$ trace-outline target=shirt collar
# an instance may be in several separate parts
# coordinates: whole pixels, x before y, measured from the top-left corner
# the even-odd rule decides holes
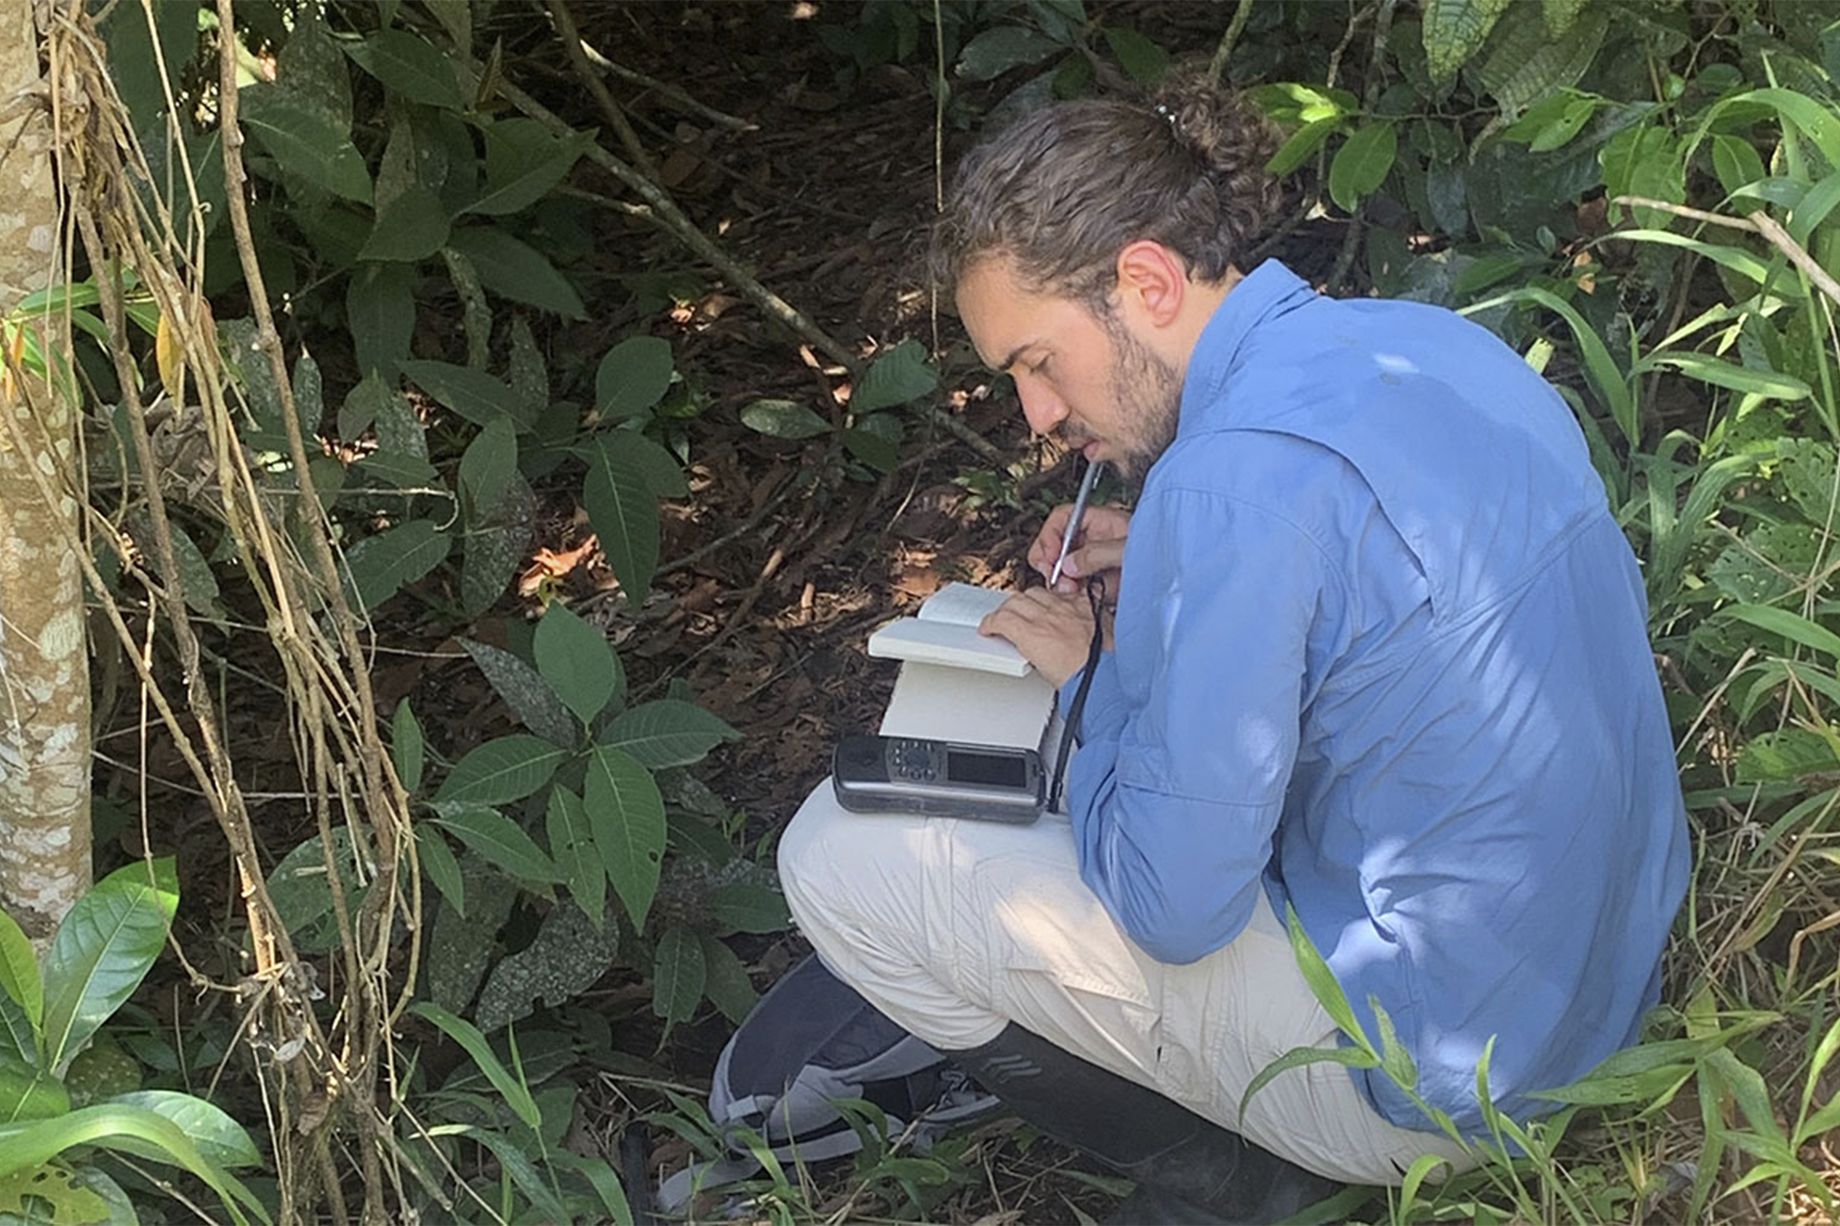
[[[1184,382],[1179,427],[1192,423],[1205,406],[1217,401],[1248,339],[1259,326],[1316,298],[1314,290],[1279,260],[1267,259],[1230,290],[1205,327],[1192,354]]]

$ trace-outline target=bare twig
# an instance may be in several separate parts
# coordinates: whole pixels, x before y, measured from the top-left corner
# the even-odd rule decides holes
[[[613,127],[639,171],[655,181],[659,178],[657,169],[627,117],[586,55],[586,47],[566,0],[548,0],[547,6],[573,70]]]
[[[1228,62],[1253,8],[1253,0],[1239,0],[1236,9],[1217,47],[1209,66],[1209,79],[1216,84],[1221,83]]]
[[[612,61],[583,39],[580,44],[581,52],[593,66],[619,79],[657,94],[680,110],[700,116],[717,125],[733,131],[742,132],[757,130],[757,125],[702,103],[677,86],[657,79]]]
[[[1811,279],[1835,304],[1840,304],[1840,283],[1819,264],[1804,247],[1764,210],[1756,210],[1743,217],[1720,214],[1644,196],[1621,195],[1614,198],[1614,203],[1627,206],[1651,208],[1688,219],[1759,234],[1766,238]]]

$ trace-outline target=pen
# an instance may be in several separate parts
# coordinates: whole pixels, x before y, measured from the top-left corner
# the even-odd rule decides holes
[[[1104,465],[1103,459],[1089,462],[1081,481],[1063,538],[1058,557],[1049,578],[1048,585],[1052,591],[1057,585],[1073,543],[1080,529],[1081,523],[1098,476]]]

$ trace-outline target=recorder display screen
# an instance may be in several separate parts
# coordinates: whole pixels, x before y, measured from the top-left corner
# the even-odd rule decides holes
[[[951,750],[947,755],[946,777],[950,782],[1020,789],[1027,785],[1026,762],[1021,756],[969,753]]]

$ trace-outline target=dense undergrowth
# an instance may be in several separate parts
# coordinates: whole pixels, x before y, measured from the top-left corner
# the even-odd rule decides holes
[[[99,884],[42,960],[0,923],[0,1218],[39,1221],[222,1219],[631,1220],[644,1163],[622,1162],[616,1130],[709,1141],[667,1054],[684,1030],[743,1015],[768,976],[751,960],[788,921],[770,871],[771,833],[711,790],[698,764],[737,733],[664,664],[635,681],[606,632],[640,614],[661,564],[660,508],[714,498],[698,460],[727,432],[779,439],[798,470],[758,515],[791,500],[840,507],[946,437],[971,489],[1015,502],[1024,474],[963,426],[964,391],[983,379],[931,334],[873,349],[839,341],[753,280],[672,201],[669,150],[629,122],[636,99],[744,143],[749,125],[584,49],[620,12],[515,3],[120,0],[52,38],[94,118],[59,167],[73,193],[72,282],[21,304],[6,321],[12,360],[85,406],[92,595],[111,612],[99,724],[163,686],[174,710],[159,735],[191,747],[214,852],[139,865],[180,843],[177,817],[119,788],[98,798]],[[1839,610],[1832,587],[1840,490],[1840,11],[1790,0],[1461,0],[1243,3],[1221,12],[1062,0],[795,5],[845,101],[891,70],[926,83],[910,120],[955,146],[1016,107],[1152,79],[1191,54],[1254,95],[1288,136],[1273,166],[1291,178],[1290,212],[1270,241],[1332,290],[1408,297],[1458,308],[1500,333],[1565,393],[1647,574],[1653,633],[1694,828],[1695,876],[1645,1043],[1553,1097],[1558,1113],[1531,1125],[1498,1118],[1478,1171],[1440,1184],[1422,1164],[1395,1193],[1352,1192],[1326,1212],[1355,1220],[1757,1221],[1832,1217],[1840,1120]],[[976,1142],[912,1154],[857,1112],[869,1145],[849,1173],[778,1167],[752,1185],[756,1213],[780,1220],[980,1215]],[[673,323],[717,283],[803,343],[827,395],[761,397],[719,414]],[[510,719],[427,718],[443,695],[378,692],[373,666],[442,645],[477,669]],[[611,577],[587,600],[533,566],[546,499],[581,508]],[[164,1001],[134,991],[173,933],[187,961]],[[281,727],[278,752],[212,731],[254,711]],[[1356,1046],[1410,1087],[1410,1055],[1363,1035]],[[215,902],[172,930],[180,894]],[[603,259],[605,236],[659,266]],[[53,322],[75,330],[68,353],[38,340]],[[225,168],[251,176],[243,207],[225,189]],[[245,792],[293,798],[285,808],[251,809]],[[241,137],[224,140],[229,81]],[[794,20],[762,4],[745,21]]]

